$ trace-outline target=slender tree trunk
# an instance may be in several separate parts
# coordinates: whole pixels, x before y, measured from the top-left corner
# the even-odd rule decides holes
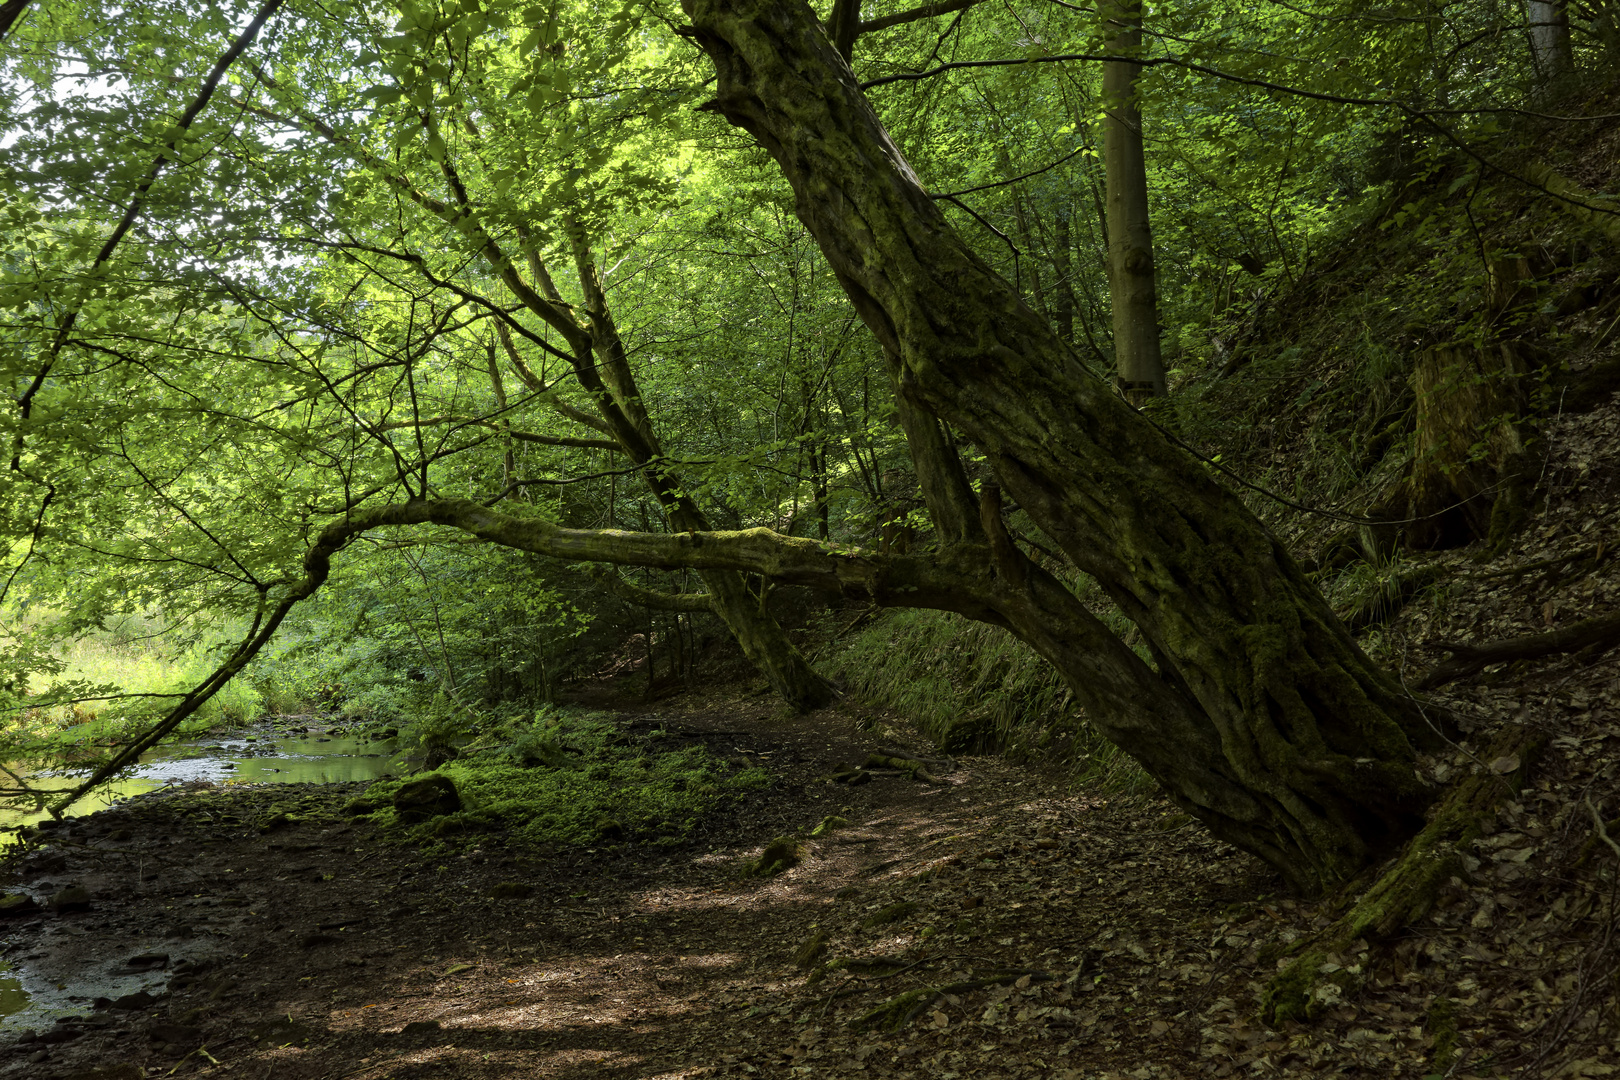
[[[1159,335],[1153,246],[1150,227],[1141,116],[1136,88],[1140,67],[1127,61],[1103,63],[1104,141],[1109,272],[1117,375],[1121,389],[1133,403],[1166,392]],[[1141,0],[1099,0],[1099,13],[1104,22],[1106,54],[1135,57],[1141,54]]]
[[[1532,54],[1538,91],[1546,91],[1560,80],[1573,72],[1573,58],[1566,0],[1526,0],[1527,16]]]
[[[818,538],[823,541],[830,539],[830,516],[826,445],[825,436],[818,438],[811,450],[812,486],[817,533]]]
[[[1054,318],[1059,336],[1072,346],[1075,342],[1074,332],[1075,296],[1073,280],[1072,241],[1069,209],[1066,204],[1057,214],[1054,225],[1055,238],[1053,254],[1053,261],[1057,276]]]
[[[1087,375],[1045,322],[954,233],[872,111],[807,5],[793,0],[686,0],[697,40],[717,65],[716,110],[760,140],[795,190],[797,208],[865,322],[901,365],[901,394],[963,433],[985,453],[1001,485],[1034,521],[1139,626],[1155,664],[1132,663],[1094,627],[1074,641],[1045,639],[1052,658],[1075,684],[1130,686],[1141,700],[1184,702],[1185,742],[1155,711],[1140,719],[1121,694],[1095,696],[1100,726],[1125,744],[1178,800],[1217,832],[1271,862],[1302,890],[1339,884],[1416,831],[1432,793],[1417,776],[1415,743],[1433,738],[1415,703],[1362,653],[1280,544],[1244,506],[1103,383]],[[1009,558],[1004,587],[1038,606],[1041,579]],[[1022,632],[1041,633],[1033,617]]]

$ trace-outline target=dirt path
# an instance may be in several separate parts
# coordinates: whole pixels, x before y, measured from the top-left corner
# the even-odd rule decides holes
[[[1455,1063],[1459,1035],[1436,1026],[1433,1001],[1455,989],[1457,971],[1444,965],[1482,932],[1463,917],[1454,941],[1439,924],[1397,946],[1370,989],[1313,1029],[1271,1033],[1254,1025],[1256,997],[1276,948],[1326,917],[1274,895],[1278,884],[1261,868],[1155,802],[1066,795],[1054,781],[991,759],[969,759],[934,786],[895,778],[849,788],[824,781],[834,766],[896,741],[896,731],[865,731],[836,710],[784,721],[757,699],[658,709],[658,720],[723,752],[768,764],[779,783],[682,846],[624,853],[510,850],[496,836],[462,857],[428,860],[335,815],[349,791],[307,789],[330,815],[263,835],[251,826],[264,789],[166,794],[139,799],[58,830],[8,867],[11,884],[38,896],[76,882],[92,894],[89,910],[28,915],[0,924],[8,958],[77,982],[62,992],[85,998],[87,969],[121,991],[144,980],[154,1000],[80,1001],[78,1017],[23,1040],[0,1036],[0,1078],[224,1076],[274,1080],[538,1077],[547,1080],[696,1076],[1183,1077],[1252,1074],[1425,1076],[1444,1036]],[[811,841],[805,862],[774,879],[741,879],[738,868],[777,834],[807,830],[834,813],[850,824]],[[908,1000],[909,1022],[893,1033],[858,1019],[908,989],[981,983]],[[842,962],[808,977],[794,955],[819,932],[826,939],[817,963]],[[503,881],[533,886],[525,899],[491,899]]]

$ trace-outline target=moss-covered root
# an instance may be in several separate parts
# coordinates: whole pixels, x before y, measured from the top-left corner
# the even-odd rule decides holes
[[[741,870],[744,877],[771,877],[798,866],[810,852],[810,847],[795,837],[782,835],[771,842],[758,859],[746,862]]]
[[[952,991],[943,987],[921,987],[909,990],[885,1002],[852,1022],[851,1027],[857,1031],[880,1029],[891,1032],[897,1031],[943,994]]]
[[[1511,727],[1499,735],[1472,774],[1453,785],[1433,811],[1429,822],[1346,913],[1321,933],[1294,946],[1295,959],[1274,977],[1262,997],[1261,1020],[1273,1029],[1288,1020],[1311,1020],[1362,986],[1369,972],[1366,944],[1381,940],[1426,915],[1448,880],[1467,876],[1461,860],[1465,849],[1476,839],[1499,805],[1518,794],[1545,737],[1529,728]]]
[[[880,1029],[892,1032],[898,1030],[924,1011],[932,1002],[945,995],[965,993],[1014,982],[1027,977],[1031,983],[1050,981],[1055,977],[1046,971],[1015,970],[999,973],[990,977],[965,981],[936,987],[922,987],[909,990],[887,1001],[852,1021],[850,1026],[857,1031]]]

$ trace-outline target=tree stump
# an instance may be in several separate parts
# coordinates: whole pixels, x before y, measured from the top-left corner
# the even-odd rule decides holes
[[[1510,529],[1526,497],[1529,458],[1525,425],[1527,397],[1522,380],[1528,368],[1511,342],[1483,346],[1455,345],[1428,350],[1420,359],[1413,378],[1417,409],[1414,455],[1408,490],[1407,537],[1410,546],[1423,549],[1453,548],[1487,536],[1497,539]]]

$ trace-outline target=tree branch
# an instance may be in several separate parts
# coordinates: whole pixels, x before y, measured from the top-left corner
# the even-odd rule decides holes
[[[551,446],[599,449],[617,451],[620,447],[617,441],[608,439],[593,439],[546,435],[514,429],[504,433],[519,441]],[[388,422],[375,426],[378,432],[384,431],[454,424],[485,427],[500,431],[499,424],[484,418],[447,415],[409,420]]]
[[[1430,690],[1479,671],[1491,664],[1573,652],[1590,647],[1602,647],[1620,644],[1620,613],[1580,621],[1570,626],[1543,634],[1529,635],[1483,644],[1448,643],[1438,646],[1451,652],[1451,658],[1438,665],[1416,685],[1419,690]]]
[[[610,592],[627,602],[651,609],[668,611],[714,613],[713,595],[708,593],[684,594],[667,593],[643,587],[628,581],[610,568],[595,566],[586,570],[592,577],[607,587]]]
[[[859,33],[864,34],[889,28],[894,26],[961,11],[978,5],[983,0],[942,0],[942,2],[928,4],[898,13],[860,22]]]
[[[96,270],[110,260],[124,237],[139,217],[147,196],[168,163],[169,156],[210,101],[218,85],[230,68],[252,42],[267,21],[280,7],[284,0],[268,0],[216,62],[196,96],[169,132],[169,137],[136,187],[133,199],[99,251],[85,277],[92,280],[96,277]],[[34,378],[17,400],[19,416],[25,422],[30,418],[33,400],[44,386],[77,321],[83,305],[82,295],[64,314],[49,349]],[[23,446],[21,432],[25,425],[20,425],[11,465],[12,471],[20,471]],[[21,11],[20,6],[11,18]]]
[[[28,6],[29,0],[6,0],[6,2],[0,5],[0,41],[3,41]]]

